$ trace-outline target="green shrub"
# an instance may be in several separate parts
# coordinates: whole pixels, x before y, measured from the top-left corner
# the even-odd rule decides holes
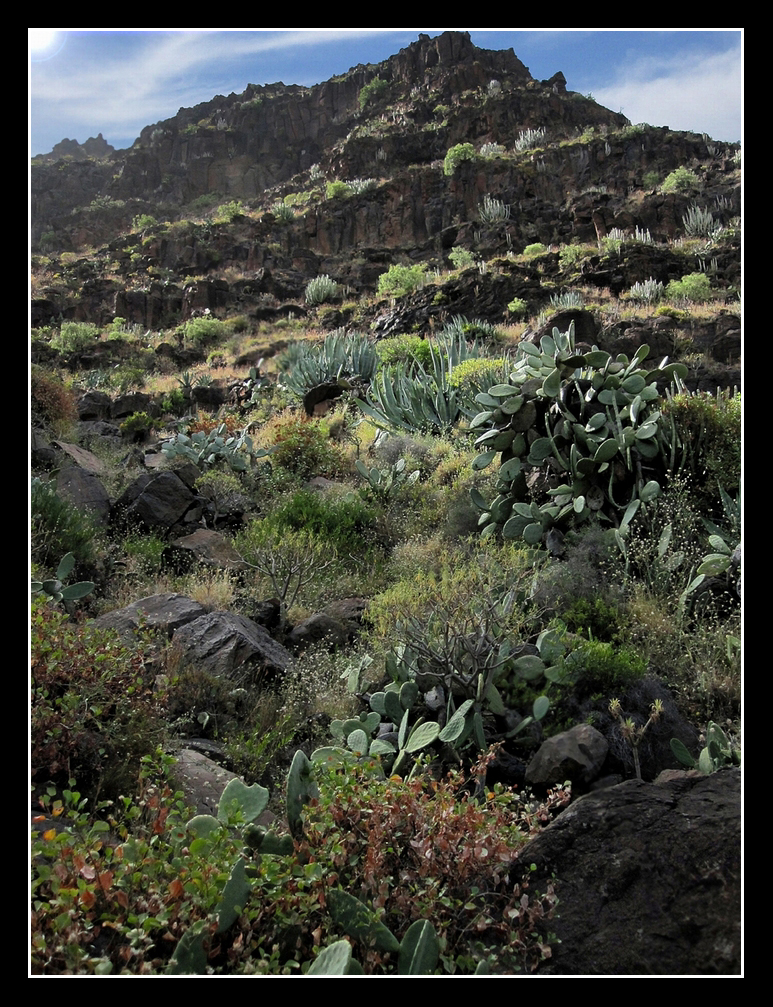
[[[538,242],[527,245],[524,249],[522,254],[526,257],[529,258],[535,257],[546,253],[549,249],[543,244]]]
[[[670,281],[666,289],[666,296],[670,299],[683,299],[693,303],[703,303],[712,299],[713,295],[711,290],[708,275],[699,272],[685,275],[681,279]]]
[[[264,521],[264,525],[281,532],[288,529],[294,531],[307,531],[318,537],[320,541],[328,543],[343,557],[366,552],[375,527],[375,513],[357,494],[340,497],[331,497],[307,490],[299,490],[286,503],[278,505]]]
[[[644,189],[648,189],[650,190],[658,188],[660,184],[660,173],[656,171],[650,171],[643,174],[642,185]]]
[[[562,247],[559,253],[559,262],[562,269],[570,269],[587,256],[592,253],[591,250],[581,245],[568,245]]]
[[[389,90],[389,82],[379,77],[375,77],[361,88],[358,99],[360,110],[365,109],[367,105],[377,101]]]
[[[474,267],[478,261],[472,252],[466,249],[460,247],[452,249],[448,257],[454,269],[462,270]]]
[[[184,337],[186,344],[199,349],[216,342],[226,336],[226,330],[223,322],[211,317],[192,318],[183,328]]]
[[[73,422],[77,419],[74,394],[57,375],[45,370],[38,366],[33,366],[31,370],[31,391],[32,415],[56,426]]]
[[[72,553],[79,563],[89,562],[93,558],[94,524],[91,518],[77,509],[74,505],[62,499],[57,493],[54,483],[33,478],[31,482],[31,550],[33,561],[52,570],[66,553]]]
[[[516,297],[510,302],[508,304],[507,308],[511,315],[516,319],[521,319],[528,316],[528,306],[526,301],[521,298]]]
[[[458,144],[448,150],[444,159],[443,170],[445,176],[452,176],[460,164],[465,161],[474,159],[476,155],[473,145],[469,143]]]
[[[295,214],[291,206],[288,203],[278,202],[271,207],[271,211],[278,222],[283,223],[287,223],[292,222],[295,218]]]
[[[398,297],[406,295],[423,286],[425,279],[425,272],[426,268],[424,264],[418,263],[412,266],[392,265],[388,271],[380,276],[378,282],[378,295],[384,297]]]
[[[377,341],[376,351],[382,365],[390,366],[395,364],[416,362],[426,367],[431,364],[431,349],[429,341],[417,335],[400,335]]]
[[[222,204],[216,208],[213,220],[217,223],[231,223],[245,215],[245,209],[241,201],[235,200]]]
[[[670,173],[663,182],[661,186],[661,192],[667,193],[678,192],[686,192],[696,188],[699,184],[698,177],[692,172],[684,167],[679,167]]]
[[[60,352],[69,353],[77,353],[87,351],[93,347],[100,334],[98,327],[91,323],[64,322],[61,326],[59,333],[51,339],[51,345]]]
[[[718,517],[720,512],[720,487],[733,497],[740,491],[742,453],[741,448],[741,395],[730,396],[697,393],[674,395],[664,405],[663,410],[665,417],[672,417],[677,427],[679,439],[685,449],[681,470],[693,478],[693,494],[698,495],[700,512]]]
[[[578,690],[587,693],[601,693],[605,695],[626,689],[644,676],[647,670],[647,662],[638,650],[628,646],[621,646],[593,639],[583,643],[566,657],[565,665]]]
[[[132,227],[135,232],[143,231],[151,227],[158,223],[157,219],[151,215],[147,214],[142,214],[134,217],[132,221]]]
[[[161,571],[162,555],[166,545],[165,541],[157,535],[136,533],[128,536],[123,543],[123,549],[125,553],[136,565],[141,573],[148,575],[155,575]]]
[[[352,191],[350,187],[346,182],[339,180],[334,180],[326,184],[326,198],[331,199],[344,198],[350,195]]]
[[[121,435],[126,438],[138,442],[144,441],[148,436],[154,425],[153,421],[146,412],[135,412],[128,417],[122,422],[120,427]]]
[[[321,304],[331,300],[335,297],[338,291],[338,285],[328,274],[323,274],[309,281],[305,289],[305,298],[308,304],[313,305]]]

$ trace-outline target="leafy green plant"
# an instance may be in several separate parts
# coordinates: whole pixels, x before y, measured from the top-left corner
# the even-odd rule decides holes
[[[696,175],[688,169],[684,167],[679,167],[670,173],[663,182],[660,187],[662,192],[668,193],[677,192],[688,192],[698,187],[699,181]]]
[[[664,286],[660,281],[656,281],[651,277],[648,279],[634,284],[624,296],[633,301],[649,304],[654,303],[662,299],[665,295],[665,290]]]
[[[80,353],[92,349],[100,333],[96,325],[89,323],[63,322],[58,333],[51,340],[51,346],[63,353]]]
[[[345,467],[345,459],[339,446],[331,440],[329,428],[325,422],[308,418],[304,415],[294,414],[282,418],[276,425],[273,437],[272,464],[302,479],[308,479],[316,475],[331,475]]]
[[[149,214],[141,214],[135,216],[132,221],[132,229],[137,232],[143,231],[156,225],[158,222],[156,218]]]
[[[521,319],[527,317],[529,311],[527,302],[523,299],[515,296],[507,305],[507,309],[515,319]]]
[[[469,143],[462,143],[451,147],[447,152],[444,159],[443,170],[445,176],[452,176],[455,172],[457,168],[462,162],[475,159],[476,153],[473,145]]]
[[[75,558],[71,552],[63,557],[58,566],[54,578],[40,582],[41,581],[31,581],[31,593],[33,597],[39,594],[45,595],[47,599],[53,602],[78,600],[88,595],[94,590],[95,584],[91,582],[81,582],[64,587],[63,583],[72,571],[75,565]]]
[[[417,335],[409,335],[405,334],[380,340],[376,344],[375,348],[382,365],[390,366],[396,364],[416,362],[426,366],[431,364],[431,346],[430,341]]]
[[[706,745],[701,751],[697,761],[692,757],[684,744],[678,739],[671,739],[670,746],[674,755],[681,764],[691,769],[698,769],[703,773],[708,775],[725,766],[739,766],[741,762],[740,751],[731,744],[726,735],[719,725],[713,722],[709,722],[706,734]]]
[[[344,198],[350,195],[352,190],[346,182],[339,180],[334,180],[326,184],[326,199],[333,199]]]
[[[478,261],[471,251],[464,248],[459,247],[454,249],[450,252],[448,257],[454,269],[462,270],[474,267]]]
[[[271,211],[277,221],[281,223],[291,223],[295,218],[295,213],[291,205],[280,201],[276,203],[271,207]]]
[[[90,517],[59,496],[54,483],[36,477],[31,480],[31,549],[33,561],[48,569],[64,555],[72,553],[79,564],[93,559],[95,527]]]
[[[147,439],[148,436],[153,428],[154,422],[145,411],[133,413],[122,422],[120,428],[122,436],[137,442],[141,442]]]
[[[192,319],[182,327],[182,334],[187,345],[201,348],[223,339],[226,333],[223,322],[211,317],[201,317]]]
[[[337,295],[338,289],[338,285],[328,274],[323,274],[311,280],[306,286],[305,291],[305,298],[308,304],[315,305],[324,303],[330,301]]]
[[[563,310],[582,307],[584,303],[583,298],[579,291],[565,291],[559,294],[551,294],[550,299],[550,307],[557,310]]]
[[[263,525],[279,532],[286,530],[308,532],[317,537],[319,541],[329,543],[332,549],[342,556],[360,557],[367,551],[373,535],[376,518],[374,511],[357,494],[351,493],[342,496],[324,495],[305,489],[295,492],[288,500],[273,507],[269,515],[263,519]]]
[[[219,205],[216,210],[213,218],[216,223],[231,223],[241,218],[245,213],[245,209],[241,201],[235,200]]]
[[[682,220],[686,236],[691,237],[703,237],[707,238],[713,236],[722,227],[710,211],[692,203]]]
[[[532,258],[547,253],[549,248],[543,244],[539,242],[527,245],[524,249],[522,254],[528,258]]]
[[[382,98],[389,89],[389,82],[383,78],[375,77],[361,88],[359,93],[358,100],[360,109],[364,110],[369,104],[373,104]]]
[[[179,457],[186,458],[201,468],[205,469],[224,461],[234,472],[245,472],[259,460],[264,459],[271,453],[269,449],[255,449],[251,436],[244,431],[239,434],[229,435],[227,427],[225,423],[207,432],[199,431],[190,435],[179,433],[171,440],[162,445],[162,452],[169,461]]]
[[[712,299],[713,295],[711,290],[709,278],[705,273],[699,272],[685,275],[681,279],[670,281],[666,289],[666,298],[677,300],[684,300],[694,303],[703,303]]]
[[[543,337],[539,347],[520,342],[509,381],[475,397],[484,410],[472,420],[471,428],[489,427],[475,443],[482,451],[472,466],[482,471],[502,452],[498,496],[489,505],[476,490],[472,500],[482,512],[480,522],[485,534],[493,534],[499,526],[506,537],[522,538],[532,546],[542,542],[550,529],[573,527],[593,516],[619,524],[620,536],[641,507],[661,491],[656,477],[668,466],[660,423],[660,397],[656,381],[686,375],[686,367],[663,361],[660,367],[648,372],[641,366],[650,349],[643,345],[630,361],[624,354],[614,359],[605,351],[576,352],[573,327],[564,335],[554,328],[552,336]],[[538,468],[566,481],[545,489],[546,502],[528,498],[527,475]]]
[[[426,266],[420,262],[412,266],[393,265],[383,274],[378,278],[378,294],[382,297],[402,297],[412,292],[424,285]]]
[[[360,474],[368,482],[368,493],[378,500],[385,503],[393,496],[397,494],[401,487],[410,485],[418,480],[420,473],[419,468],[410,473],[406,473],[406,462],[404,458],[399,458],[389,469],[369,468],[358,458],[355,462],[355,466]]]

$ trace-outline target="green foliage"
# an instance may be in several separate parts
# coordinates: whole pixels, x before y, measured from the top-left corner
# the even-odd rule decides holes
[[[469,143],[463,143],[456,145],[448,150],[444,158],[443,171],[445,176],[452,176],[455,172],[457,168],[462,162],[475,159],[476,154],[473,145]]]
[[[531,545],[541,544],[552,527],[564,529],[581,524],[592,516],[619,524],[620,537],[641,506],[656,497],[660,489],[658,479],[667,468],[666,444],[660,421],[660,395],[655,381],[686,375],[684,365],[668,365],[649,372],[640,366],[650,350],[641,346],[632,360],[594,349],[582,355],[575,351],[573,327],[564,335],[554,328],[552,336],[543,337],[539,347],[520,342],[509,381],[475,397],[484,410],[472,420],[472,428],[489,428],[475,443],[482,452],[472,465],[477,471],[486,468],[498,454],[502,455],[497,496],[489,505],[479,494],[472,499],[482,512],[480,522],[485,534],[494,534],[499,526],[506,537],[521,538]],[[552,472],[562,483],[543,490],[543,504],[527,486],[527,475],[535,488],[534,471]]]
[[[524,249],[522,254],[528,258],[532,258],[547,253],[549,249],[543,244],[539,242],[527,245]]]
[[[135,216],[132,221],[132,227],[134,231],[139,232],[152,227],[158,223],[157,219],[151,215],[147,214],[141,214]]]
[[[387,338],[378,341],[375,348],[381,364],[388,367],[396,364],[416,362],[426,367],[431,364],[431,346],[430,341],[420,336],[406,334]]]
[[[281,202],[276,203],[271,207],[271,211],[278,222],[283,223],[291,223],[295,218],[295,214],[290,204]]]
[[[390,297],[394,298],[404,296],[423,286],[425,279],[426,266],[420,262],[412,266],[392,265],[387,272],[381,275],[378,280],[378,295],[382,297]]]
[[[352,191],[350,187],[346,182],[339,180],[334,180],[326,184],[326,199],[333,199],[344,198],[350,195]]]
[[[75,558],[72,553],[67,553],[60,562],[55,575],[53,579],[42,581],[31,581],[31,593],[33,597],[40,594],[45,595],[47,599],[53,602],[78,600],[93,592],[95,585],[91,582],[81,582],[65,587],[62,582],[69,576],[75,565]]]
[[[182,327],[182,331],[186,345],[198,348],[205,347],[224,338],[226,331],[223,322],[211,317],[201,317],[192,319]]]
[[[644,173],[642,180],[642,188],[649,190],[653,190],[659,187],[660,183],[660,172],[652,170]]]
[[[328,274],[323,274],[311,280],[306,286],[305,291],[305,298],[307,303],[311,305],[321,304],[331,300],[338,294],[338,285]]]
[[[624,691],[647,673],[647,662],[640,652],[627,645],[619,645],[590,638],[571,651],[564,660],[564,669],[577,690],[585,694],[600,693],[606,696],[615,691]]]
[[[696,175],[688,169],[684,167],[679,167],[670,173],[666,178],[661,185],[661,192],[667,193],[680,192],[688,192],[699,186],[699,181]]]
[[[584,303],[582,295],[579,291],[565,291],[559,294],[551,294],[550,299],[550,307],[556,310],[565,310],[575,308],[582,307]]]
[[[51,346],[63,353],[80,353],[92,349],[100,334],[97,326],[91,323],[63,322],[58,334],[51,339]]]
[[[184,415],[188,406],[189,402],[182,388],[175,388],[166,394],[162,400],[161,406],[163,411],[179,416]]]
[[[243,217],[245,213],[245,209],[241,201],[235,200],[219,205],[216,210],[213,218],[216,223],[231,223]]]
[[[358,98],[359,106],[361,110],[365,109],[369,104],[375,103],[384,96],[389,89],[389,82],[379,77],[375,77],[361,88]]]
[[[287,501],[272,508],[270,515],[262,523],[263,527],[273,529],[280,533],[286,530],[297,531],[306,531],[317,537],[319,541],[329,543],[332,549],[342,556],[361,555],[368,550],[368,542],[373,533],[375,522],[375,513],[358,495],[334,496],[323,495],[310,490],[299,490]]]
[[[706,746],[700,753],[698,760],[694,759],[682,742],[677,739],[672,739],[670,745],[674,755],[681,764],[691,769],[698,769],[703,773],[708,775],[725,766],[739,766],[741,762],[740,751],[731,744],[726,735],[719,725],[713,722],[709,722],[706,734]]]
[[[154,425],[154,422],[145,411],[133,413],[125,420],[121,423],[120,430],[123,437],[139,442],[144,441],[148,436]]]
[[[72,553],[77,563],[89,562],[93,557],[95,527],[90,517],[59,496],[54,483],[36,477],[31,480],[31,553],[34,562],[45,568],[51,568],[66,554]]]
[[[328,426],[323,422],[295,414],[281,420],[276,427],[272,455],[272,463],[301,479],[309,479],[316,475],[333,475],[345,467],[345,460],[341,448],[330,439]]]
[[[452,249],[448,257],[454,269],[462,270],[474,267],[478,261],[471,251],[461,247]]]
[[[695,204],[692,204],[682,219],[686,236],[693,238],[709,238],[721,229],[721,225],[710,211]]]
[[[157,535],[135,534],[128,535],[123,544],[124,553],[136,564],[142,574],[157,575],[161,569],[162,554],[166,545],[165,541]]]
[[[559,262],[562,269],[572,269],[581,261],[590,254],[590,249],[582,245],[565,245],[561,247],[559,254]]]
[[[685,275],[681,279],[670,281],[666,289],[666,298],[677,300],[684,300],[694,303],[705,303],[713,298],[709,278],[705,273],[699,272]]]
[[[522,319],[528,316],[529,311],[527,302],[521,298],[515,297],[508,303],[507,308],[511,315],[516,319]]]

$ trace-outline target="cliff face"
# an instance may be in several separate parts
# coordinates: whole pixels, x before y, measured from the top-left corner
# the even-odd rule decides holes
[[[316,165],[333,169],[339,177],[384,176],[410,164],[425,164],[442,157],[454,143],[491,140],[509,146],[523,129],[549,126],[566,132],[578,126],[621,125],[624,118],[578,96],[573,100],[564,93],[563,76],[540,85],[511,50],[492,51],[476,48],[466,33],[447,32],[433,39],[425,35],[381,64],[355,67],[346,74],[311,88],[278,84],[248,87],[242,94],[216,97],[191,109],[180,109],[175,117],[147,126],[130,150],[116,152],[94,139],[82,146],[66,140],[32,167],[33,230],[36,237],[62,223],[64,217],[102,197],[181,205],[213,191],[228,199],[253,199]],[[377,78],[388,83],[385,92],[361,111],[358,100],[362,87]]]

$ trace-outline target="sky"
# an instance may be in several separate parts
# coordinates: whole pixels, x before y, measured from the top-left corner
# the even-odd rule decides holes
[[[433,37],[446,30],[469,31],[474,44],[484,49],[512,49],[536,79],[547,79],[560,70],[565,74],[568,90],[591,94],[601,104],[633,121],[708,134],[716,140],[731,142],[742,140],[742,29],[432,29],[77,29],[30,29],[30,154],[46,153],[63,138],[83,141],[100,133],[117,149],[131,146],[143,127],[175,115],[180,107],[190,107],[220,94],[241,93],[249,83],[317,84],[360,64],[381,62],[416,40],[420,31]]]

